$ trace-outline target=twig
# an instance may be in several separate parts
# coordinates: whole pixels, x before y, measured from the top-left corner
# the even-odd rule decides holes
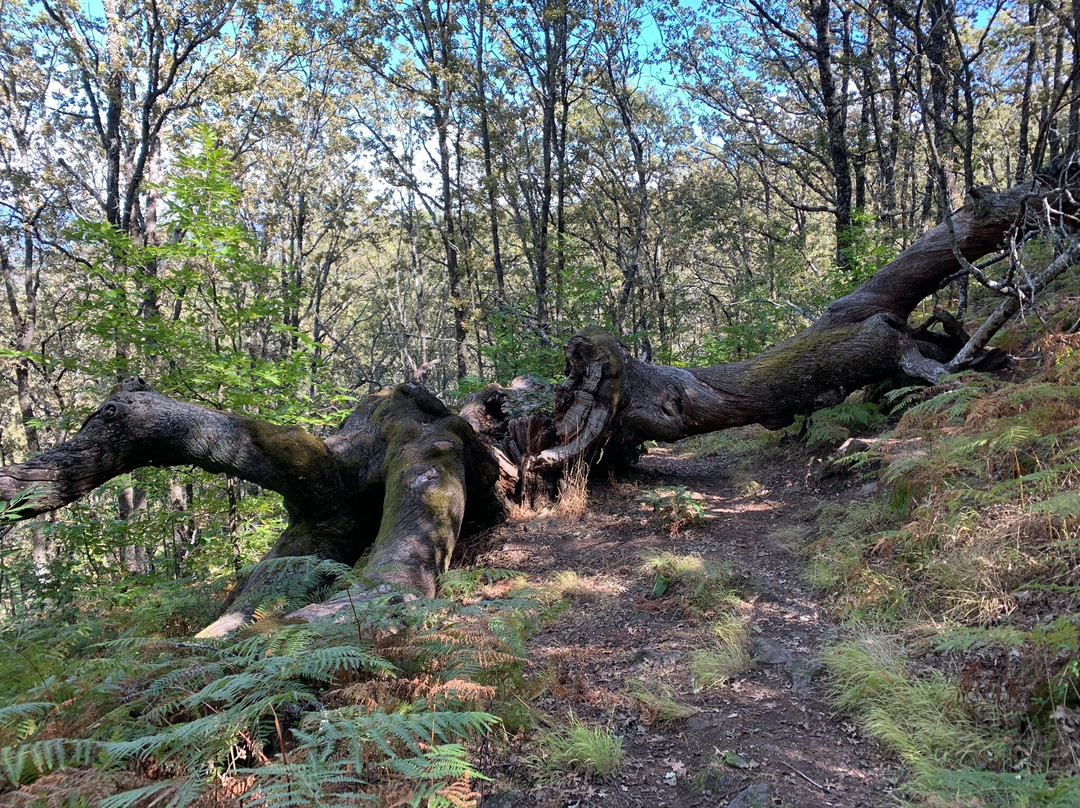
[[[283,730],[278,714],[271,704],[270,709],[273,716],[276,731],[281,752],[283,765],[288,766],[289,762]]]
[[[802,778],[819,789],[823,792],[828,793],[829,789],[817,782],[793,766],[785,760],[781,760],[781,762]]]
[[[487,769],[489,764],[488,757],[491,747],[490,738],[491,731],[489,726],[485,731],[482,745],[481,745],[479,765],[480,774],[485,776],[480,785],[480,798],[479,803],[482,804],[488,795],[488,786],[493,778],[487,778]],[[495,699],[490,699],[486,711],[490,713]]]

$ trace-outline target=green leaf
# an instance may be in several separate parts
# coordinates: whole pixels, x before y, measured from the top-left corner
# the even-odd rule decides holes
[[[732,750],[724,750],[722,753],[722,757],[725,763],[731,766],[742,769],[747,769],[751,768],[751,764],[748,762],[736,752]]]

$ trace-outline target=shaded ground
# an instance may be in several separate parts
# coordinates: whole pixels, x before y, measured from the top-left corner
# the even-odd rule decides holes
[[[574,570],[593,584],[595,595],[578,596],[567,611],[530,641],[530,679],[540,684],[538,695],[526,697],[554,727],[564,726],[571,715],[590,725],[606,726],[623,738],[624,758],[620,772],[607,783],[560,771],[543,783],[524,761],[531,748],[523,735],[515,752],[487,767],[496,779],[484,806],[642,806],[659,807],[783,805],[793,808],[824,806],[867,807],[887,805],[900,770],[843,715],[833,710],[827,701],[819,655],[835,632],[824,605],[803,583],[799,546],[809,537],[807,515],[823,501],[843,501],[858,496],[858,484],[835,481],[823,491],[807,478],[806,462],[778,457],[776,448],[734,458],[727,453],[698,460],[680,455],[676,450],[655,449],[642,462],[637,481],[593,489],[587,511],[578,519],[563,517],[512,523],[499,532],[495,547],[478,560],[483,566],[521,570],[537,582],[561,570]],[[639,570],[641,552],[668,550],[734,566],[743,581],[739,611],[752,637],[756,667],[719,688],[697,693],[688,666],[691,653],[708,642],[705,623],[673,592],[653,598],[652,578]],[[694,491],[706,509],[706,521],[671,537],[640,499],[645,492],[676,484]],[[701,711],[682,721],[657,723],[626,691],[631,679],[671,688],[677,701]]]

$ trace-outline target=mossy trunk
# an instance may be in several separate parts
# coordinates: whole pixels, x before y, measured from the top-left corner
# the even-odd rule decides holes
[[[141,379],[129,381],[94,412],[74,438],[25,462],[0,469],[0,498],[14,503],[20,517],[27,518],[71,502],[114,476],[148,465],[190,465],[248,480],[282,494],[290,523],[263,561],[235,587],[222,617],[201,634],[215,637],[249,622],[260,606],[286,599],[307,603],[326,581],[318,573],[321,560],[353,566],[364,557],[367,576],[382,585],[425,596],[434,596],[436,576],[446,568],[463,528],[466,536],[505,517],[506,501],[498,484],[499,466],[468,424],[423,387],[409,383],[368,397],[334,434],[324,439],[301,430],[179,402],[153,392]]]

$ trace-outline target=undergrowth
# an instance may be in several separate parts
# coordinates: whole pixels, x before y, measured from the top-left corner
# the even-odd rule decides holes
[[[855,637],[832,650],[827,662],[838,703],[860,716],[865,730],[899,753],[912,773],[908,796],[918,804],[934,806],[1060,806],[1080,804],[1080,473],[1076,468],[1080,448],[1080,355],[1070,348],[1028,380],[1009,382],[971,373],[945,379],[936,387],[897,390],[889,403],[905,412],[894,429],[882,435],[870,450],[848,457],[851,473],[873,475],[879,482],[877,497],[842,507],[824,506],[817,515],[817,540],[808,545],[811,583],[829,594]],[[882,629],[905,641],[885,639]]]
[[[648,491],[641,496],[641,501],[652,508],[663,531],[674,537],[684,528],[699,524],[704,520],[705,512],[704,506],[686,486],[667,486]]]
[[[618,771],[622,763],[622,738],[605,728],[587,726],[571,715],[565,727],[541,731],[538,736],[539,754],[532,756],[528,762],[543,775],[570,769],[602,779],[608,779]]]
[[[0,793],[37,781],[50,772],[74,768],[128,772],[125,790],[100,798],[101,808],[157,804],[182,807],[226,793],[258,806],[394,804],[441,806],[475,805],[483,775],[473,757],[479,741],[500,728],[499,705],[510,700],[524,660],[523,638],[538,611],[532,601],[508,597],[465,607],[443,598],[393,604],[384,598],[357,603],[349,622],[308,624],[268,618],[221,641],[192,641],[165,637],[121,636],[101,641],[102,629],[92,617],[64,629],[48,622],[12,626],[2,634],[4,699],[0,707]],[[34,799],[47,797],[42,784],[29,790]],[[509,575],[495,570],[488,580]]]
[[[803,427],[803,438],[806,445],[812,450],[818,451],[837,447],[849,438],[867,433],[885,423],[886,416],[875,403],[867,402],[853,398],[833,407],[817,411],[806,417]]]
[[[661,597],[671,590],[683,598],[691,611],[703,615],[708,615],[739,602],[737,587],[741,576],[729,565],[717,565],[698,555],[681,555],[668,551],[648,551],[641,556],[640,572],[652,577],[652,597]]]

